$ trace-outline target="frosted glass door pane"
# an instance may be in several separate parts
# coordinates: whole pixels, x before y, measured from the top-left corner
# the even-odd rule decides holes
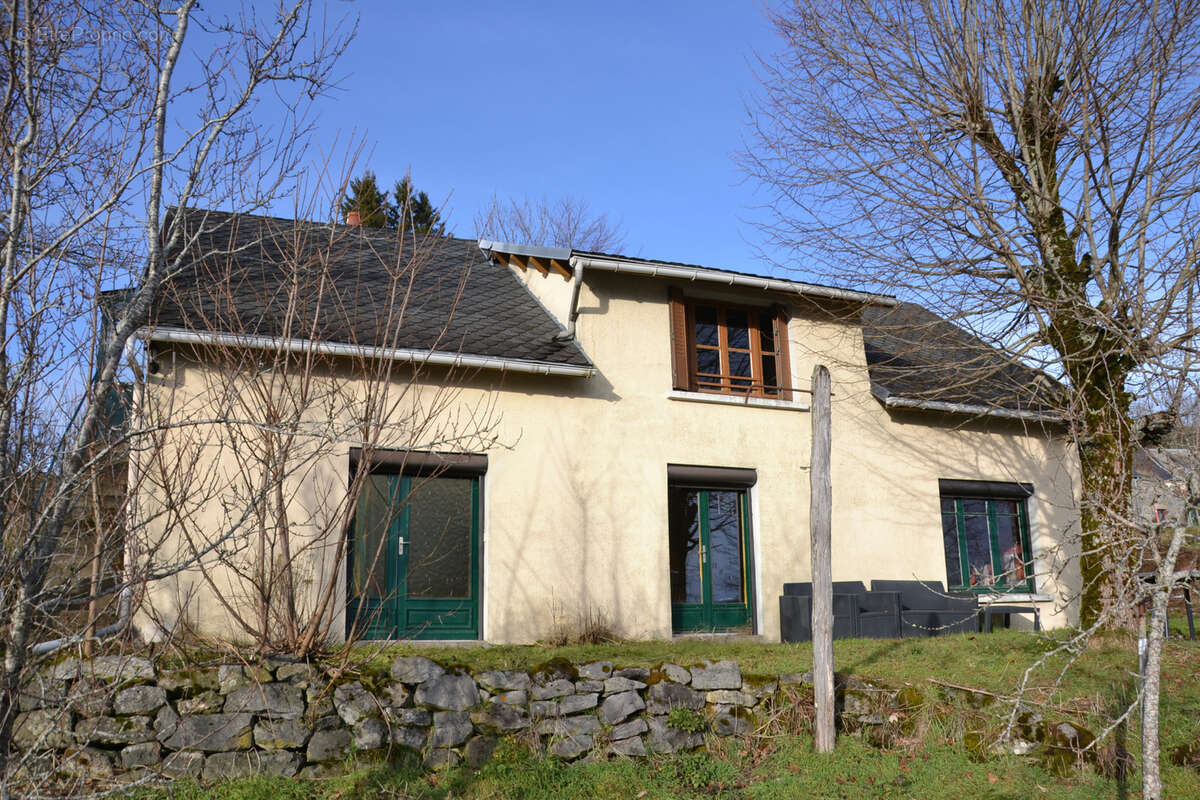
[[[472,480],[456,478],[413,478],[408,499],[408,573],[407,596],[423,598],[470,598],[472,506]]]
[[[387,568],[387,534],[391,519],[390,478],[386,475],[368,475],[360,495],[355,516],[354,541],[354,583],[352,594],[361,597],[382,598],[388,596]]]

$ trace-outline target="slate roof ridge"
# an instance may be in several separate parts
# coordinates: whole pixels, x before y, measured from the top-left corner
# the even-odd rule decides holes
[[[270,214],[243,212],[235,212],[213,209],[201,209],[192,207],[171,206],[167,207],[166,217],[169,221],[171,216],[181,210],[194,214],[219,217],[230,219],[244,219],[275,223],[287,226],[301,225],[332,230],[343,230],[349,232],[357,232],[366,236],[372,236],[396,240],[401,232],[395,229],[374,227],[363,225],[353,225],[335,220],[325,221],[286,217]],[[464,244],[476,245],[478,240],[446,234],[438,238]],[[405,231],[403,235],[410,238],[414,237],[413,231]]]

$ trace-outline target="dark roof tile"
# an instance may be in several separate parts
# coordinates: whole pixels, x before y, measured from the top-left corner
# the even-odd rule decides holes
[[[183,212],[191,240],[188,252],[199,254],[168,282],[150,319],[155,326],[320,340],[361,346],[421,349],[590,367],[590,362],[576,343],[553,340],[562,328],[520,283],[510,269],[487,260],[474,241],[448,237],[415,240],[392,231],[190,209]]]
[[[866,306],[863,311],[864,348],[873,392],[883,400],[892,395],[915,400],[979,406],[991,409],[1019,410],[1054,415],[1062,414],[1061,385],[1044,373],[1021,364],[959,327],[916,304],[902,302],[894,307]]]

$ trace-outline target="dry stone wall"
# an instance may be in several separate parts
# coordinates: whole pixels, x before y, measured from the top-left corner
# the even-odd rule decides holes
[[[412,656],[396,658],[387,670],[335,679],[309,664],[276,661],[186,669],[163,670],[141,657],[106,657],[89,660],[67,659],[53,666],[24,694],[15,730],[16,746],[28,752],[51,752],[65,774],[116,780],[154,772],[168,777],[191,776],[207,781],[252,774],[319,776],[335,771],[350,755],[395,757],[408,750],[432,768],[466,762],[477,766],[488,760],[500,737],[515,736],[552,757],[571,759],[608,753],[634,757],[702,747],[705,730],[723,736],[744,733],[768,712],[781,688],[802,684],[804,675],[747,676],[730,660],[688,666],[666,663],[654,668],[621,668],[606,660],[577,665],[552,661],[533,670],[474,671]]]

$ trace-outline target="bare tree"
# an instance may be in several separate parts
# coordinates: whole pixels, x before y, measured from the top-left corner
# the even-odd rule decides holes
[[[891,2],[804,2],[772,19],[787,45],[779,60],[762,60],[762,102],[756,109],[747,167],[774,192],[775,239],[818,257],[831,273],[929,299],[986,339],[1046,366],[1070,388],[1068,414],[1078,436],[1083,473],[1082,621],[1128,625],[1134,551],[1108,513],[1126,509],[1133,430],[1129,405],[1141,382],[1167,380],[1197,333],[1192,300],[1197,287],[1196,191],[1200,157],[1197,95],[1188,88],[1198,73],[1200,12],[1191,4],[1039,2]]]
[[[284,652],[303,659],[343,636],[332,628],[341,618],[348,532],[377,449],[487,451],[495,442],[496,417],[490,401],[467,412],[456,386],[468,372],[377,356],[408,347],[416,313],[432,302],[440,319],[450,321],[470,271],[449,275],[434,262],[447,241],[435,232],[424,234],[255,216],[222,215],[226,220],[209,235],[215,241],[240,243],[230,252],[201,244],[191,271],[166,287],[152,322],[180,333],[215,334],[201,341],[157,344],[152,354],[160,369],[142,405],[139,427],[156,433],[140,455],[140,524],[182,548],[166,554],[165,562],[196,564],[157,591],[162,612],[156,621],[160,635],[186,634],[199,609],[187,607],[188,585],[208,609],[232,621],[224,640],[250,641],[259,652]],[[346,484],[327,470],[352,448],[358,452]],[[436,350],[454,351],[444,326],[427,344]],[[382,564],[382,550],[354,556],[372,567]],[[187,387],[171,376],[189,364]],[[214,531],[227,536],[221,547],[213,548]],[[177,211],[202,220],[214,213]],[[148,550],[147,564],[163,560]]]
[[[124,542],[102,530],[112,524],[84,504],[103,464],[124,442],[103,435],[111,416],[108,401],[120,388],[128,348],[165,280],[181,267],[185,231],[164,215],[167,204],[261,208],[290,186],[305,155],[306,108],[330,86],[332,64],[349,39],[344,31],[327,27],[305,0],[229,17],[204,14],[194,0],[183,0],[163,6],[120,0],[99,5],[65,0],[5,0],[0,18],[6,32],[0,56],[0,142],[5,166],[0,214],[0,406],[0,607],[4,612],[0,685],[0,798],[10,796],[18,769],[37,762],[29,751],[14,763],[11,744],[21,689],[39,666],[40,655],[99,633],[105,604],[118,597],[119,618],[126,621],[133,591],[144,579],[119,562]],[[96,324],[94,304],[101,291],[119,285],[132,286],[106,326]],[[272,129],[255,111],[267,89],[285,123]],[[60,611],[90,605],[92,610],[75,624]]]
[[[509,198],[503,200],[494,195],[489,206],[475,216],[475,225],[478,237],[509,243],[568,248],[597,252],[618,253],[625,245],[625,236],[620,223],[611,223],[606,214],[594,214],[587,201],[569,196],[564,196],[552,201],[545,198],[538,200]]]
[[[1200,7],[1184,2],[1038,0],[1034,2],[909,0],[802,0],[770,16],[783,44],[780,54],[760,59],[761,94],[753,107],[746,168],[771,191],[769,232],[776,244],[799,250],[820,273],[926,301],[983,339],[1061,379],[1066,389],[1057,414],[1070,425],[1082,468],[1079,562],[1082,575],[1081,622],[1085,631],[1103,626],[1135,627],[1138,602],[1147,596],[1137,575],[1149,532],[1130,518],[1130,480],[1135,431],[1129,408],[1135,395],[1153,389],[1179,399],[1195,350],[1200,230],[1200,94]],[[1157,611],[1173,582],[1176,547],[1161,551],[1153,606]],[[1158,797],[1156,766],[1145,770],[1145,795]],[[1155,664],[1162,639],[1151,630],[1148,653]]]

